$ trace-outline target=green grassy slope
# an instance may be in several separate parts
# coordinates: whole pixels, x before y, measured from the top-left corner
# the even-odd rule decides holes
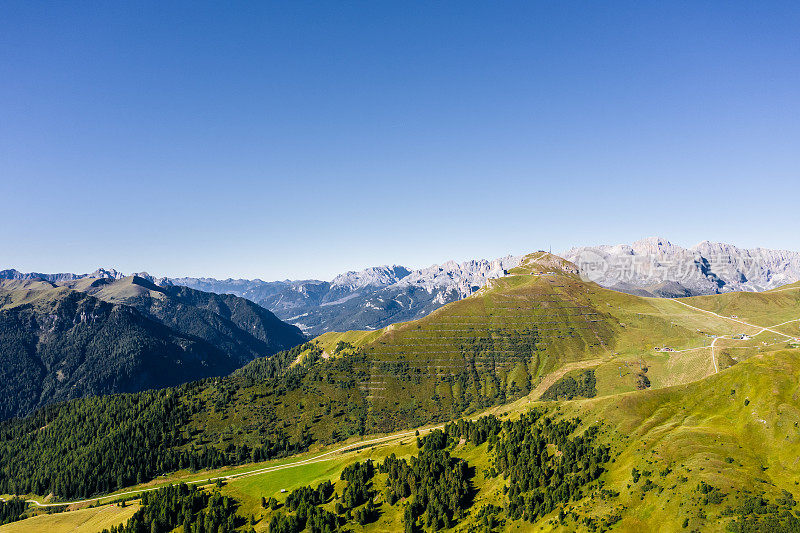
[[[671,524],[668,529],[675,530],[687,519],[690,527],[705,531],[723,531],[730,518],[722,515],[723,510],[742,501],[748,490],[756,494],[763,492],[771,499],[777,498],[784,489],[799,496],[800,470],[800,392],[797,385],[800,374],[800,350],[785,350],[756,356],[725,371],[695,383],[663,389],[564,404],[564,416],[579,416],[586,420],[600,420],[608,431],[604,437],[618,455],[605,477],[606,486],[622,493],[614,505],[626,507],[619,529],[623,531],[653,530],[656,524]],[[695,488],[702,481],[718,488],[727,495],[720,504],[701,504],[702,496]],[[634,468],[641,472],[653,472],[649,477],[658,487],[643,493],[645,478],[634,484],[631,473]],[[591,514],[604,510],[602,503],[586,499],[575,506]]]
[[[496,280],[476,295],[444,307],[421,320],[391,326],[379,332],[349,332],[323,335],[314,341],[330,356],[340,342],[350,343],[369,356],[369,366],[362,369],[369,378],[363,383],[373,409],[384,409],[384,397],[400,403],[415,391],[397,380],[385,368],[399,365],[436,378],[438,384],[436,391],[441,405],[447,408],[469,405],[479,396],[515,398],[521,388],[526,392],[555,370],[571,363],[586,367],[588,362],[595,362],[600,396],[635,390],[642,385],[639,376],[644,368],[651,387],[657,388],[694,381],[715,372],[710,346],[714,336],[732,336],[740,333],[757,334],[759,329],[694,309],[673,300],[640,297],[613,291],[580,281],[571,266],[547,253],[530,254],[508,277]],[[800,299],[787,292],[765,295],[746,293],[703,298],[738,299],[740,307],[763,309],[756,319],[773,315],[783,320],[800,319]],[[750,351],[741,351],[746,343],[730,342],[730,353],[724,355],[726,366],[751,355],[765,342],[772,344],[782,338],[763,333]],[[464,379],[464,367],[491,370],[492,380]],[[704,310],[702,301],[691,298],[684,300]],[[766,319],[754,324],[767,327],[776,323]],[[777,329],[786,332],[800,322],[794,322]],[[654,351],[658,348],[669,348],[674,351]]]
[[[720,295],[692,297],[681,300],[691,305],[717,313],[724,316],[736,316],[743,321],[765,326],[770,326],[790,320],[800,319],[793,311],[800,305],[800,283],[798,283],[761,293],[737,292],[725,293]]]
[[[771,502],[778,501],[784,489],[798,497],[800,477],[800,398],[797,383],[800,378],[800,350],[784,350],[759,355],[718,374],[687,385],[570,402],[532,402],[522,400],[506,408],[512,420],[532,407],[545,407],[562,419],[581,418],[584,427],[600,423],[599,441],[612,447],[612,458],[598,484],[587,487],[583,497],[566,505],[564,522],[559,524],[555,511],[532,524],[521,520],[507,520],[501,531],[595,531],[602,518],[619,515],[621,520],[608,528],[613,531],[726,531],[727,524],[739,516],[726,514],[726,508],[737,509],[749,496],[762,493]],[[337,480],[344,466],[369,458],[380,462],[391,453],[403,458],[417,453],[413,437],[408,437],[335,456],[331,460],[235,479],[227,483],[221,492],[240,501],[239,513],[245,518],[256,517],[255,531],[267,531],[271,512],[260,507],[261,496],[284,500],[287,494],[281,492],[331,479],[340,495],[346,483]],[[455,445],[451,453],[468,461],[475,471],[472,481],[475,491],[472,507],[453,530],[468,531],[476,524],[478,511],[485,503],[506,507],[505,479],[483,475],[491,465],[492,451],[484,444],[477,446],[468,443]],[[351,524],[355,531],[386,532],[402,528],[402,506],[388,506],[379,498],[381,513],[377,521],[364,527]],[[711,500],[697,488],[702,481],[719,490],[719,500]],[[385,475],[375,477],[373,484],[380,491],[385,481]],[[323,507],[333,511],[333,501]],[[640,473],[634,482],[633,469]],[[66,526],[52,531],[67,531]]]
[[[125,507],[119,507],[115,505],[108,505],[99,507],[87,508],[52,514],[43,513],[27,519],[0,526],[0,533],[64,532],[79,533],[96,533],[104,529],[121,524],[128,520],[140,507],[135,501]]]
[[[593,531],[586,519],[599,520],[618,513],[622,520],[609,529],[616,531],[680,531],[688,519],[687,531],[724,531],[736,516],[724,513],[728,508],[737,509],[750,495],[763,494],[768,501],[777,501],[785,490],[799,497],[800,469],[800,391],[796,385],[800,376],[800,350],[782,351],[757,355],[731,369],[687,385],[563,403],[518,402],[510,411],[512,419],[532,407],[545,405],[563,419],[581,418],[584,427],[600,422],[600,441],[612,447],[613,459],[600,479],[602,488],[620,494],[614,497],[591,488],[584,497],[564,507],[567,517],[560,525],[554,513],[535,523],[508,520],[504,531]],[[314,484],[327,479],[336,480],[345,465],[370,457],[378,461],[392,453],[405,457],[416,452],[412,442],[402,446],[387,444],[329,462],[305,466],[295,471],[268,474],[231,482],[222,490],[243,502],[244,514],[263,518],[254,529],[265,532],[270,512],[259,507],[260,496],[286,497],[279,490]],[[477,472],[473,480],[476,492],[471,512],[454,530],[467,531],[475,522],[476,511],[485,504],[507,505],[502,478],[487,478],[481,473],[491,465],[488,446],[465,445],[454,448],[453,455],[467,459]],[[356,531],[395,531],[402,527],[402,509],[384,506],[380,520]],[[697,488],[701,481],[720,490],[720,502],[711,501]],[[633,469],[641,473],[637,482],[633,482]],[[341,493],[344,483],[337,482],[337,491]]]

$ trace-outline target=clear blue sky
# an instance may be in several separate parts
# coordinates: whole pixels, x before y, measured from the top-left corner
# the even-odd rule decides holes
[[[656,234],[687,246],[707,238],[736,244],[800,250],[800,5],[796,2],[345,2],[216,2],[18,2],[3,2],[0,23],[0,266],[29,271],[90,271],[100,266],[160,274],[275,278],[328,277],[345,270],[392,262],[411,266],[585,244],[625,242]]]

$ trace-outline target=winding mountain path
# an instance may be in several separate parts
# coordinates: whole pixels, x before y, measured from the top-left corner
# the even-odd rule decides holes
[[[795,319],[771,326],[767,327],[756,325],[734,318],[726,316],[707,310],[690,305],[674,297],[672,300],[689,308],[709,314],[719,318],[739,323],[760,330],[749,337],[754,337],[767,331],[790,339],[795,338],[790,335],[771,329],[790,323],[800,321],[800,319]],[[719,336],[714,338],[710,346],[711,350],[711,355],[715,373],[719,372],[715,354],[716,342],[727,337]],[[743,339],[735,339],[731,338],[731,340],[745,340]]]

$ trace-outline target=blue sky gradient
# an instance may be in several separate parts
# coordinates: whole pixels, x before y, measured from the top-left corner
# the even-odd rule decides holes
[[[279,3],[5,2],[0,9],[0,195],[2,201],[0,269],[89,272],[100,266],[165,275],[206,275],[218,277],[327,278],[346,270],[387,263],[418,267],[450,259],[487,258],[551,247],[557,251],[575,245],[626,242],[656,234],[686,246],[707,238],[741,245],[800,250],[798,205],[800,171],[800,4],[793,2],[519,2],[285,2]]]

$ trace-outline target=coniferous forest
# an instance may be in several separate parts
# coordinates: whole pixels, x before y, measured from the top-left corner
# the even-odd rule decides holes
[[[365,356],[359,352],[323,361],[320,348],[311,342],[266,358],[257,359],[226,378],[212,378],[165,389],[76,400],[43,408],[26,418],[0,422],[0,492],[46,494],[51,492],[60,498],[85,497],[111,492],[119,488],[148,481],[158,475],[180,469],[193,470],[262,461],[306,451],[312,443],[331,444],[350,437],[451,419],[456,406],[443,404],[434,395],[427,409],[409,409],[403,405],[387,403],[379,410],[369,408],[359,382],[365,380]],[[406,369],[394,369],[408,394],[435,388],[438,379]],[[236,433],[221,434],[209,429],[214,421],[229,423],[238,420]],[[483,406],[507,400],[505,396],[477,399]]]
[[[580,435],[574,435],[580,420],[555,422],[543,412],[533,411],[517,420],[504,422],[493,416],[482,417],[475,421],[459,420],[418,439],[418,452],[407,460],[391,455],[376,465],[369,460],[348,465],[340,476],[347,484],[341,495],[330,497],[332,489],[328,481],[316,487],[302,487],[288,495],[285,508],[273,511],[269,532],[297,533],[306,529],[317,532],[334,531],[348,523],[367,524],[376,519],[384,506],[402,506],[405,532],[434,531],[451,528],[459,522],[472,507],[473,477],[478,474],[489,478],[500,476],[508,480],[505,508],[484,507],[476,511],[487,525],[499,523],[501,511],[511,518],[535,522],[538,518],[567,503],[581,498],[590,484],[598,479],[610,457],[609,448],[594,444],[597,426],[591,427]],[[480,445],[486,443],[494,465],[490,471],[478,473],[464,460],[453,456],[451,452],[460,441]],[[333,514],[320,506],[333,502]],[[385,481],[378,483],[378,474],[385,476]]]

